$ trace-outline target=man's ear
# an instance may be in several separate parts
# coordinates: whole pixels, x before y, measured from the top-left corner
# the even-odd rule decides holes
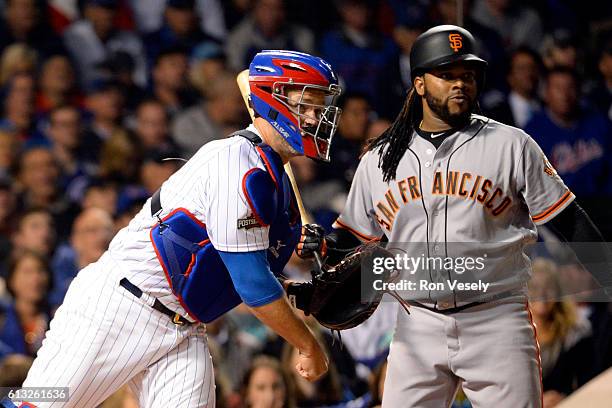
[[[419,76],[415,77],[414,82],[413,84],[416,91],[419,96],[424,96],[425,91],[424,76]]]

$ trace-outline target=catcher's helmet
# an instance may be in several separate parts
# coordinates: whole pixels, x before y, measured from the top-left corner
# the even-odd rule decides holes
[[[341,92],[336,75],[329,64],[322,59],[305,53],[291,51],[265,50],[255,55],[249,67],[249,80],[252,106],[255,112],[269,123],[283,136],[294,150],[309,157],[329,161],[330,144],[337,127],[340,111],[334,104],[335,97]],[[326,94],[325,105],[313,105],[302,101],[305,90],[321,90]],[[301,125],[305,116],[303,109],[307,106],[314,108],[316,115],[317,129],[307,128]],[[287,95],[287,89],[301,90],[301,98],[297,104],[290,105]]]
[[[411,77],[412,81],[417,76],[421,75],[434,68],[460,61],[468,61],[475,65],[483,76],[488,62],[475,55],[475,40],[471,33],[465,29],[454,25],[440,25],[427,30],[417,37],[410,53]]]

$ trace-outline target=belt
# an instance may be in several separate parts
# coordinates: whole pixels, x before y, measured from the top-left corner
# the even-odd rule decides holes
[[[156,299],[151,307],[156,310],[166,315],[171,319],[174,324],[180,326],[193,324],[191,322],[179,314],[174,312],[164,305],[157,299]],[[141,298],[143,295],[143,291],[133,284],[126,278],[122,278],[119,284],[129,292],[137,298]]]
[[[472,307],[484,304],[485,302],[472,302],[467,304],[452,308],[444,309],[439,309],[432,307],[427,306],[419,302],[413,301],[407,301],[407,303],[414,306],[423,308],[431,311],[437,313],[445,315],[456,313]]]

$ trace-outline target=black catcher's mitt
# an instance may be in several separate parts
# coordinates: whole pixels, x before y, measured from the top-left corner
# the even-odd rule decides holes
[[[324,265],[318,270],[312,272],[312,278],[310,282],[290,284],[287,290],[288,295],[294,306],[315,317],[320,324],[332,330],[345,330],[358,326],[370,317],[379,305],[383,295],[386,291],[374,289],[374,281],[379,280],[385,283],[391,282],[397,275],[397,271],[385,270],[380,274],[374,274],[372,267],[372,257],[378,257],[393,256],[393,254],[377,244],[367,244],[359,247],[335,266]],[[408,310],[402,299],[402,305]],[[367,265],[362,269],[362,264]]]

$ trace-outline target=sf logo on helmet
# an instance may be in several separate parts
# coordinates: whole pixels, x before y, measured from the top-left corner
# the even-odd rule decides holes
[[[449,39],[450,47],[455,51],[453,52],[458,52],[462,47],[462,38],[460,34],[456,33],[451,33],[453,34],[449,34]]]

